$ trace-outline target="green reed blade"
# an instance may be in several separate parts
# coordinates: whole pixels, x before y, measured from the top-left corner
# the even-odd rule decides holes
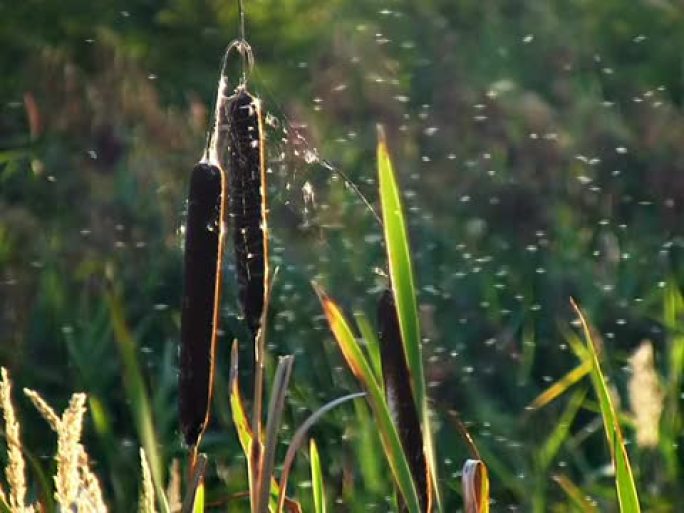
[[[684,297],[675,278],[671,278],[664,289],[662,321],[668,331],[667,344],[668,368],[667,373],[666,406],[663,417],[660,446],[665,459],[668,473],[675,480],[680,471],[681,461],[677,453],[677,441],[684,425],[684,420],[682,413],[680,393],[684,371]]]
[[[205,490],[204,483],[200,483],[198,487],[196,492],[195,497],[193,508],[193,513],[204,513],[205,507]]]
[[[571,302],[581,322],[586,345],[591,355],[592,365],[591,379],[595,392],[598,397],[604,428],[615,470],[615,479],[618,499],[621,513],[640,513],[640,507],[635,483],[632,470],[626,450],[620,424],[613,404],[605,377],[601,368],[597,351],[589,326],[584,315],[578,306],[573,302]]]
[[[564,393],[571,387],[578,382],[591,371],[592,365],[590,361],[584,361],[568,372],[558,380],[552,384],[535,398],[526,409],[531,410],[538,409],[550,403]]]
[[[312,485],[314,505],[314,513],[327,513],[326,500],[324,483],[319,454],[314,438],[310,439],[310,461]]]
[[[137,345],[124,317],[122,301],[117,290],[107,292],[107,299],[114,336],[122,359],[124,388],[129,399],[137,431],[147,456],[160,508],[163,513],[170,513],[170,509],[164,492],[162,463],[163,457],[159,449],[149,401],[149,397],[141,371],[137,355]]]
[[[354,318],[365,343],[366,350],[368,354],[370,364],[377,380],[382,381],[382,368],[378,338],[367,316],[362,312],[354,312]]]
[[[542,473],[545,473],[553,461],[564,442],[566,441],[575,418],[581,407],[587,395],[586,387],[576,391],[571,397],[552,432],[537,452],[537,461]]]

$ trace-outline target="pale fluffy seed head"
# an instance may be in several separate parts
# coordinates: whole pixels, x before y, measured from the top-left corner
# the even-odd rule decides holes
[[[24,513],[32,509],[25,506],[25,499],[27,490],[25,474],[25,462],[23,456],[20,435],[20,426],[11,399],[11,383],[6,369],[4,367],[0,369],[0,409],[2,407],[5,424],[5,433],[8,461],[5,471],[7,481],[9,488],[7,502],[12,512]]]
[[[97,478],[90,468],[89,459],[83,447],[81,446],[79,461],[79,472],[81,484],[80,484],[77,502],[79,512],[98,513],[107,513],[107,509],[103,499],[101,488]]]
[[[150,468],[143,448],[140,448],[140,455],[142,474],[142,487],[139,508],[140,513],[156,513],[155,504],[155,493]]]
[[[69,405],[63,414],[59,423],[58,436],[58,443],[56,459],[57,463],[57,473],[55,477],[56,492],[55,497],[58,503],[65,511],[69,511],[76,502],[78,496],[80,484],[79,465],[79,459],[82,449],[80,442],[83,418],[85,411],[86,394],[78,393],[72,395]]]
[[[40,395],[36,391],[25,388],[24,391],[25,395],[29,398],[43,418],[47,421],[50,426],[55,432],[59,431],[60,420],[58,415],[54,411]]]
[[[630,406],[635,422],[637,443],[641,447],[656,447],[659,440],[659,423],[663,408],[664,396],[655,364],[653,347],[651,341],[643,341],[630,358],[630,364],[632,372],[629,383]]]

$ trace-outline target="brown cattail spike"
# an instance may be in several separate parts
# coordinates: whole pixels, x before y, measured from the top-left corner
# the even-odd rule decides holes
[[[409,464],[420,502],[422,511],[429,511],[431,498],[421,428],[415,401],[411,388],[409,371],[407,365],[394,298],[391,290],[386,288],[381,297],[378,308],[378,326],[383,378],[387,401]],[[408,511],[400,499],[400,512]]]
[[[266,224],[266,184],[262,114],[259,100],[240,86],[226,106],[229,137],[229,176],[230,183],[229,212],[234,241],[239,300],[245,320],[253,338],[257,337],[259,331],[267,293],[268,271],[268,246]]]
[[[187,444],[192,447],[197,445],[207,423],[214,371],[214,354],[219,318],[224,222],[224,200],[225,180],[223,172],[218,166],[201,161],[192,171],[188,201],[188,211],[185,238],[185,261],[184,290],[181,311],[181,344],[179,390],[179,400],[181,427]]]

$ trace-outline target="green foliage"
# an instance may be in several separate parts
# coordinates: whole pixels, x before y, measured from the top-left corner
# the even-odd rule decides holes
[[[322,471],[320,461],[319,453],[314,439],[311,439],[309,449],[313,497],[314,501],[314,513],[326,513],[327,509],[326,504],[326,497]]]
[[[280,439],[289,440],[303,413],[359,388],[344,371],[339,350],[327,339],[309,283],[315,278],[352,312],[371,311],[386,263],[379,228],[362,202],[327,167],[303,160],[307,148],[345,172],[374,205],[380,205],[373,163],[375,122],[386,124],[406,216],[404,241],[410,240],[414,294],[404,325],[414,323],[413,363],[422,360],[431,409],[445,511],[461,508],[457,475],[468,451],[442,414],[456,408],[476,440],[491,473],[491,493],[498,507],[532,511],[617,511],[596,400],[581,396],[583,378],[594,366],[581,339],[563,332],[574,316],[566,306],[569,295],[579,299],[606,345],[600,362],[624,401],[617,409],[643,509],[676,511],[683,480],[682,395],[684,360],[682,178],[684,124],[680,50],[684,41],[684,12],[671,2],[625,2],[621,0],[484,2],[473,0],[398,0],[382,6],[366,1],[246,0],[248,38],[257,58],[251,84],[278,126],[269,128],[273,258],[282,269],[271,306],[272,353],[297,355]],[[89,393],[86,439],[112,511],[133,511],[136,498],[137,445],[144,440],[155,473],[163,474],[171,460],[184,454],[177,431],[175,389],[180,288],[180,241],[188,167],[202,151],[222,50],[237,33],[235,2],[177,0],[116,2],[30,1],[0,4],[0,97],[0,360],[21,384],[45,391],[59,405],[75,390]],[[374,419],[359,402],[328,414],[313,430],[323,458],[330,501],[342,500],[351,512],[385,508],[392,485]],[[245,512],[245,459],[232,426],[226,389],[215,394],[214,415],[203,446],[222,466],[212,467],[205,484],[207,503]],[[657,447],[639,447],[629,411],[627,356],[644,339],[652,340],[664,400]],[[242,333],[231,286],[226,286],[216,385],[226,387],[230,342]],[[39,454],[52,453],[43,425],[26,412],[25,443]],[[356,320],[376,382],[381,383],[372,319]],[[52,461],[36,457],[31,495],[49,490]],[[307,482],[310,468],[294,464],[292,481]],[[574,342],[586,350],[578,366],[566,346]],[[305,213],[302,189],[308,181],[316,194]],[[115,281],[120,320],[113,318],[109,295]],[[251,352],[241,346],[241,359],[249,364]]]

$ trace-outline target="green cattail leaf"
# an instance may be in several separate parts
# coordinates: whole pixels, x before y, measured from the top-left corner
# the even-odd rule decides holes
[[[377,151],[379,182],[385,240],[388,258],[390,276],[408,368],[411,374],[411,384],[418,406],[425,402],[425,386],[416,295],[404,210],[393,167],[384,137],[381,133]]]
[[[587,393],[586,387],[576,391],[571,397],[567,405],[552,432],[537,452],[537,461],[544,474],[553,461],[563,443],[567,440],[572,424],[586,397]]]
[[[664,456],[669,476],[673,479],[677,479],[681,464],[677,449],[679,438],[681,434],[683,422],[680,405],[680,392],[684,378],[684,297],[676,278],[669,278],[663,292],[663,310],[662,321],[668,330],[667,345],[667,357],[668,365],[666,385],[666,405],[661,425],[660,446],[661,452]]]
[[[355,320],[364,341],[370,364],[377,380],[382,381],[382,367],[380,354],[379,341],[377,335],[374,330],[368,317],[363,312],[355,312],[354,315]]]
[[[377,149],[379,184],[385,242],[388,258],[390,279],[396,305],[403,345],[410,374],[411,385],[421,420],[424,450],[428,463],[432,486],[438,509],[442,510],[438,486],[437,471],[426,390],[422,358],[421,342],[416,293],[408,236],[403,206],[394,170],[385,139],[383,129],[379,127],[379,139]]]
[[[468,459],[464,465],[462,473],[462,485],[465,513],[489,513],[489,480],[486,466],[483,461]]]
[[[574,307],[580,319],[587,348],[591,356],[592,366],[591,379],[595,392],[598,397],[605,432],[615,470],[615,476],[617,495],[621,513],[640,513],[640,507],[634,478],[617,414],[612,401],[606,379],[601,368],[598,353],[588,324],[585,317],[579,307],[573,302]]]
[[[314,513],[326,513],[326,498],[323,477],[318,450],[314,439],[310,439],[310,461],[312,485],[314,505]]]
[[[234,425],[238,435],[239,442],[246,457],[250,454],[250,449],[253,438],[253,433],[249,421],[240,390],[238,378],[239,363],[238,358],[238,341],[234,339],[231,351],[231,367],[229,383],[231,412]]]
[[[137,433],[141,441],[148,459],[158,501],[162,513],[170,513],[170,509],[164,493],[162,464],[164,460],[159,448],[149,401],[149,397],[140,367],[137,354],[137,344],[129,328],[124,316],[122,301],[117,290],[113,290],[107,294],[107,298],[114,335],[122,361],[124,389],[130,402]]]
[[[415,485],[411,475],[410,468],[402,447],[397,430],[392,420],[389,407],[385,399],[380,385],[375,376],[344,315],[338,306],[318,287],[314,285],[322,305],[326,317],[331,330],[351,371],[367,392],[367,400],[374,414],[381,440],[392,474],[410,513],[420,513],[421,511]]]
[[[200,483],[197,489],[195,494],[195,498],[193,506],[193,513],[204,513],[205,498],[204,495],[204,484]]]

